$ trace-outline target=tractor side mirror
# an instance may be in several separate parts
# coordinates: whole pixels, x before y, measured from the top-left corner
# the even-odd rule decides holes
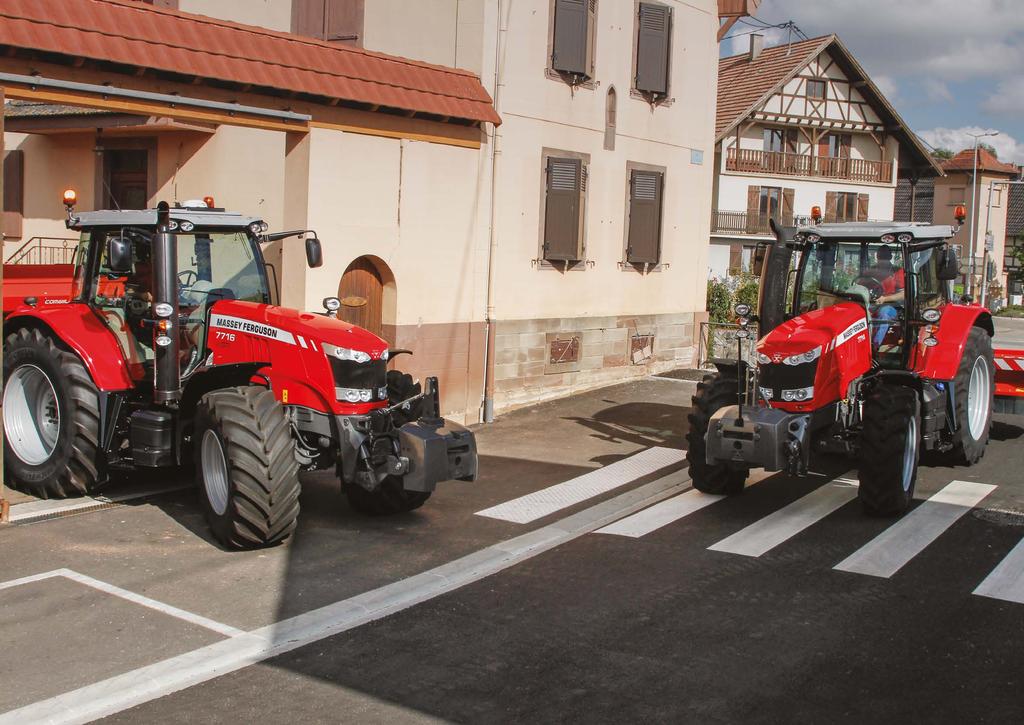
[[[132,265],[132,245],[130,240],[122,236],[118,236],[109,238],[107,246],[107,255],[108,267],[112,272],[121,273],[127,273],[131,271]]]
[[[956,252],[953,248],[946,246],[943,249],[939,262],[937,273],[938,278],[943,281],[956,280],[960,275],[960,267]]]
[[[316,236],[310,236],[305,239],[305,248],[308,266],[311,268],[317,268],[321,266],[323,262],[321,242]]]

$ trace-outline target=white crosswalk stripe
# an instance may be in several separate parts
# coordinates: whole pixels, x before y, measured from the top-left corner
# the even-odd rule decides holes
[[[993,485],[957,480],[953,481],[846,559],[833,568],[839,570],[886,578],[891,577],[997,487]]]
[[[981,583],[974,591],[974,594],[1016,603],[1024,604],[1024,539],[1022,539]]]
[[[857,494],[857,487],[849,473],[824,485],[785,507],[765,517],[736,533],[709,547],[710,550],[756,557],[760,556],[786,541],[854,499]]]
[[[477,512],[476,515],[518,523],[528,523],[610,491],[669,466],[681,463],[685,456],[685,451],[660,447],[653,447],[573,479]]]
[[[725,496],[705,493],[692,489],[680,495],[666,500],[598,530],[596,533],[618,535],[633,538],[639,538],[681,519],[709,505],[725,498]],[[761,468],[751,472],[746,484],[748,487],[772,475]]]

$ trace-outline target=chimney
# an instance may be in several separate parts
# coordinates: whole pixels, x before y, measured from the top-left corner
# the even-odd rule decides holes
[[[763,49],[764,35],[755,33],[750,35],[750,40],[749,61],[754,62],[759,56]]]

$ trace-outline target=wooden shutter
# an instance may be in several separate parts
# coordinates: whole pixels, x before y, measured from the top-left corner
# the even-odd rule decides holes
[[[636,84],[638,90],[661,95],[667,94],[668,86],[668,68],[671,16],[671,9],[667,6],[644,3],[639,3]]]
[[[742,267],[743,245],[734,243],[729,246],[729,258],[728,271],[730,275],[742,271]]]
[[[829,191],[826,192],[825,215],[824,221],[827,223],[832,223],[837,221],[838,192]]]
[[[3,238],[20,238],[22,234],[22,224],[24,208],[24,152],[20,150],[13,150],[5,153],[3,159],[3,209],[2,228]]]
[[[555,0],[555,11],[552,56],[552,68],[563,72],[587,75],[590,69],[587,53],[589,38],[588,20],[589,16],[588,0]]]
[[[178,9],[178,0],[142,0],[147,4],[154,5],[152,6],[173,9]]]
[[[660,256],[661,223],[663,188],[663,176],[660,172],[633,170],[630,179],[630,204],[627,255],[627,262],[642,264],[658,264]]]
[[[554,261],[576,261],[582,257],[582,229],[584,178],[585,171],[581,159],[549,157],[547,162],[546,177],[547,192],[546,197],[543,253],[544,259]]]
[[[793,224],[794,216],[794,202],[795,190],[791,188],[784,188],[782,192],[781,223],[788,226]]]
[[[746,227],[747,233],[755,233],[759,226],[761,186],[748,186],[747,210],[746,219]]]
[[[326,7],[325,0],[292,0],[291,32],[298,35],[323,39],[325,34],[325,17]]]
[[[867,194],[857,194],[857,204],[856,221],[867,221],[868,217],[869,195]]]
[[[363,31],[365,0],[327,0],[325,23],[325,39],[330,42],[336,42],[352,45],[361,46]]]
[[[588,25],[586,54],[587,62],[587,75],[591,78],[595,77],[597,21],[596,23],[597,0],[588,0],[588,16],[587,21]]]

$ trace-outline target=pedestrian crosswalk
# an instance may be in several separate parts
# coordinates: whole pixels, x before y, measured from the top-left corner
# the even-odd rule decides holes
[[[834,571],[889,579],[933,544],[968,512],[979,506],[998,486],[955,479],[833,566]],[[685,468],[679,469],[685,452],[663,448],[652,448],[579,477],[477,512],[478,515],[518,523],[527,523],[588,500],[662,469],[675,469],[668,477],[676,477],[681,485],[688,480]],[[706,547],[711,552],[757,558],[766,555],[857,499],[856,471],[849,471]],[[597,529],[596,534],[639,540],[723,501],[727,497],[702,493],[692,488]],[[973,594],[1024,605],[1024,539],[978,584]],[[774,475],[758,469],[747,480],[748,487]]]

